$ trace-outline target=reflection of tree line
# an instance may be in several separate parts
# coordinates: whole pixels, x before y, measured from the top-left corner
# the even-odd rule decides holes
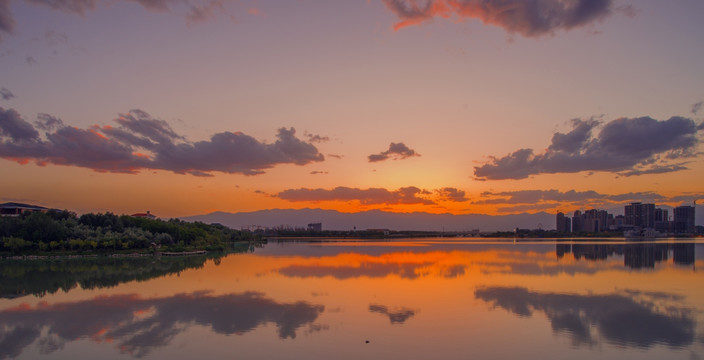
[[[91,339],[97,342],[113,343],[121,352],[136,357],[143,357],[156,348],[168,346],[178,334],[183,333],[192,324],[209,327],[213,333],[229,335],[246,333],[268,323],[276,324],[279,338],[295,338],[297,329],[308,324],[312,332],[325,328],[312,324],[324,310],[323,305],[315,305],[301,301],[293,303],[280,303],[259,293],[249,292],[239,294],[213,295],[206,291],[159,298],[143,298],[135,294],[103,296],[76,302],[39,305],[35,308],[19,307],[0,311],[0,359],[17,357],[33,342],[41,354],[49,354],[62,349],[66,344],[79,339]]]
[[[614,256],[624,256],[624,266],[631,268],[654,268],[656,264],[672,258],[674,263],[680,265],[692,265],[695,261],[695,247],[693,243],[669,243],[667,244],[556,244],[556,254],[558,258],[562,258],[566,254],[572,253],[576,260],[582,259],[594,261],[599,260],[604,260]]]
[[[60,290],[68,291],[79,286],[86,289],[113,287],[129,281],[143,281],[181,272],[188,269],[202,268],[208,260],[212,260],[218,265],[223,253],[200,256],[176,257],[105,257],[49,260],[18,261],[10,260],[0,261],[0,298],[11,298],[27,295],[41,296],[54,293]],[[244,244],[232,250],[235,252],[250,252],[254,250],[248,245]]]

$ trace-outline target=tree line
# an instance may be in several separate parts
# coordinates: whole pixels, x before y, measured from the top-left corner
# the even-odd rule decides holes
[[[176,219],[166,221],[109,213],[90,213],[79,216],[70,211],[50,210],[46,212],[27,212],[15,217],[0,217],[0,251],[13,254],[56,252],[118,252],[158,248],[162,251],[213,250],[224,250],[231,242],[257,240],[253,234],[228,228],[219,224],[207,224],[200,222],[187,222]]]

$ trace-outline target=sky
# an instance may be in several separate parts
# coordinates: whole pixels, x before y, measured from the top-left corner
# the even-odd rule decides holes
[[[502,214],[618,208],[634,200],[676,206],[704,198],[704,104],[704,24],[704,2],[693,0],[353,0],[338,1],[188,0],[0,0],[0,202],[14,201],[82,212],[134,213],[149,210],[163,219],[218,211],[239,212],[279,208],[318,208],[352,212],[376,209],[397,212]]]

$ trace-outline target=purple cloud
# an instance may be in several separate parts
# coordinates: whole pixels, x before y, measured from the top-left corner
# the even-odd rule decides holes
[[[460,202],[465,202],[469,200],[466,196],[465,191],[460,190],[456,188],[450,187],[446,187],[439,189],[435,190],[441,200],[445,201]]]
[[[6,110],[0,107],[0,136],[10,138],[15,142],[20,142],[37,140],[39,138],[39,134],[32,125],[23,120],[18,112],[13,109],[8,109]]]
[[[12,34],[16,23],[13,17],[9,6],[10,0],[0,0],[0,35],[5,34]],[[2,36],[0,36],[0,41],[2,40]]]
[[[435,204],[433,201],[419,196],[428,194],[428,192],[415,187],[405,187],[393,191],[382,188],[372,188],[364,189],[345,187],[340,186],[333,189],[324,189],[320,188],[316,189],[303,188],[297,189],[290,189],[279,192],[276,196],[282,199],[294,202],[301,201],[357,201],[365,205],[388,204],[423,204],[428,205]]]
[[[474,202],[476,204],[522,204],[561,203],[583,203],[595,201],[618,203],[633,201],[666,201],[667,198],[659,194],[651,192],[634,192],[622,194],[603,194],[592,190],[584,191],[568,190],[570,191],[562,191],[552,189],[548,190],[525,190],[501,192],[484,192],[480,194],[481,200]]]
[[[384,161],[392,157],[397,160],[417,156],[421,156],[412,149],[408,148],[404,143],[395,143],[391,142],[389,146],[389,149],[385,151],[378,154],[373,154],[368,156],[368,162],[375,162]]]
[[[321,143],[330,141],[330,138],[327,136],[322,136],[317,134],[313,134],[306,132],[305,131],[304,135],[307,139],[308,137],[308,142],[315,143]]]
[[[212,172],[235,173],[250,175],[262,174],[264,170],[280,164],[290,164],[303,165],[324,160],[324,156],[311,144],[302,141],[295,136],[295,128],[282,128],[278,130],[276,142],[269,144],[242,133],[223,132],[215,134],[208,140],[193,142],[178,134],[165,121],[153,118],[144,111],[134,110],[115,119],[118,127],[107,126],[82,129],[64,125],[60,119],[46,114],[40,114],[37,127],[47,131],[44,140],[34,127],[23,119],[14,109],[4,110],[0,107],[0,157],[23,162],[31,160],[41,165],[50,164],[85,167],[98,171],[135,173],[143,169],[164,170],[197,176],[212,176]]]
[[[604,125],[596,137],[591,133],[600,123],[593,120],[573,120],[573,130],[566,134],[557,133],[553,136],[551,144],[543,154],[535,154],[532,149],[521,149],[500,158],[493,157],[485,164],[474,168],[475,177],[479,180],[520,179],[539,174],[570,173],[585,171],[601,171],[618,173],[626,176],[677,171],[687,169],[681,161],[673,165],[672,160],[680,160],[696,156],[696,148],[699,142],[698,133],[701,127],[691,119],[676,116],[662,122],[649,117],[616,119]]]
[[[383,188],[371,188],[363,189],[340,186],[332,189],[324,189],[320,188],[314,189],[306,188],[288,189],[278,193],[276,197],[293,202],[306,201],[345,201],[343,202],[355,201],[365,205],[374,205],[385,204],[389,205],[402,204],[413,204],[436,205],[438,201],[442,201],[461,202],[468,201],[464,191],[450,187],[445,187],[431,191],[412,186],[400,188],[396,190],[391,190]]]
[[[191,5],[190,9],[186,15],[186,19],[189,24],[204,22],[214,18],[216,11],[224,11],[223,2],[212,0],[209,3],[201,5]]]
[[[31,3],[37,5],[49,7],[52,10],[83,15],[88,12],[94,10],[96,6],[96,0],[25,0],[26,2]]]
[[[5,100],[9,100],[15,97],[13,93],[8,89],[3,87],[3,88],[0,89],[0,97]],[[2,21],[0,18],[0,24],[1,24],[1,20]],[[0,30],[1,29],[1,25],[0,26]],[[0,5],[1,7],[1,3]]]
[[[178,8],[182,10],[187,9],[185,12],[181,11],[184,17],[189,24],[205,21],[213,18],[216,10],[223,10],[223,6],[221,0],[212,0],[206,3],[198,0],[121,0],[139,4],[146,10],[154,12],[171,12]],[[72,14],[83,16],[95,10],[100,0],[23,0],[31,4],[48,8],[52,10]],[[12,34],[16,25],[15,20],[9,6],[10,0],[0,0],[0,35],[5,34]]]
[[[574,28],[588,25],[606,17],[615,11],[612,0],[575,0],[571,1],[555,0],[429,0],[421,4],[414,0],[383,0],[388,9],[396,15],[400,21],[394,25],[394,29],[398,30],[404,27],[421,24],[430,21],[436,17],[447,18],[455,16],[461,19],[478,19],[485,24],[497,26],[512,34],[516,33],[528,37],[536,37],[552,34],[558,30],[570,30]],[[632,9],[627,8],[628,12],[632,13]]]

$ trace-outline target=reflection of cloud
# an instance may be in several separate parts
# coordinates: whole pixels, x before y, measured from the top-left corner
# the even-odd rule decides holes
[[[548,317],[555,332],[566,332],[570,334],[575,345],[596,343],[590,331],[590,327],[596,327],[601,335],[608,341],[617,345],[645,348],[658,344],[673,346],[682,346],[690,344],[694,341],[695,324],[689,309],[676,306],[670,302],[664,305],[658,302],[674,300],[676,296],[659,294],[650,297],[648,293],[630,292],[625,294],[595,295],[562,294],[554,293],[540,293],[517,287],[488,287],[475,290],[475,297],[521,316],[530,316],[536,311],[542,312]],[[658,312],[662,308],[668,309],[666,313]]]
[[[375,304],[369,304],[369,311],[379,313],[387,316],[392,324],[402,324],[410,318],[414,316],[416,312],[413,310],[405,308],[401,308],[390,310],[387,306]]]
[[[303,278],[312,277],[320,278],[330,276],[340,280],[363,277],[376,278],[382,278],[394,275],[406,279],[414,279],[425,276],[433,276],[447,278],[455,278],[465,274],[467,264],[458,264],[453,260],[448,261],[446,253],[434,253],[427,256],[417,254],[393,253],[379,256],[356,256],[351,258],[347,255],[336,256],[311,263],[289,265],[279,269],[279,273],[286,276]]]
[[[136,295],[101,296],[90,300],[71,303],[41,304],[34,308],[24,306],[0,312],[0,358],[18,356],[26,346],[37,340],[41,350],[48,353],[62,348],[65,343],[81,338],[89,338],[99,341],[115,341],[120,350],[136,357],[146,356],[152,348],[166,346],[180,333],[193,324],[211,327],[214,332],[221,334],[239,334],[250,331],[266,323],[276,323],[280,338],[295,338],[297,329],[304,325],[313,323],[324,309],[322,305],[313,305],[305,302],[279,303],[258,293],[233,294],[214,296],[204,292],[180,294],[171,297],[144,299]]]
[[[311,277],[320,277],[331,276],[337,279],[345,279],[362,277],[381,278],[391,275],[396,275],[402,278],[411,279],[418,278],[420,275],[418,270],[432,263],[429,262],[425,263],[364,263],[357,266],[328,266],[306,265],[292,265],[279,269],[279,273],[291,277],[298,277],[302,278]]]

